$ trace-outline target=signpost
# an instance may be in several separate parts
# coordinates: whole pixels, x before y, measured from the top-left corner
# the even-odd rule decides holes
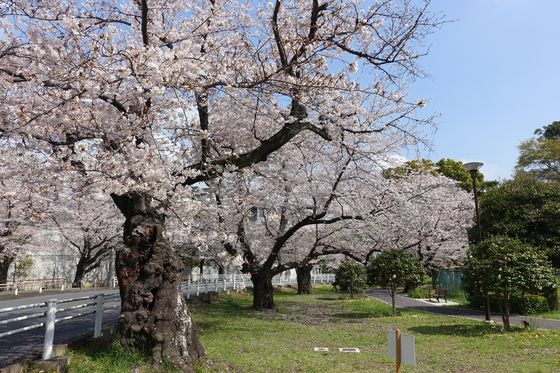
[[[415,343],[414,336],[401,333],[399,329],[388,331],[388,353],[389,357],[394,358],[396,362],[396,372],[401,373],[401,363],[413,365],[416,365],[415,348]]]

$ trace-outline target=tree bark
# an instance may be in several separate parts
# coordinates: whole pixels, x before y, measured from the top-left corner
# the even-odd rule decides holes
[[[81,283],[85,274],[85,259],[82,255],[79,260],[77,264],[76,271],[72,285],[73,288],[77,288],[81,287]]]
[[[312,265],[303,265],[296,268],[297,282],[298,290],[298,294],[310,294],[312,285],[311,282],[311,271],[313,267]]]
[[[201,259],[199,265],[199,275],[201,279],[204,273],[204,268],[205,260],[203,259]]]
[[[435,269],[430,270],[431,280],[432,289],[434,289],[434,290],[438,287],[439,283],[439,271]]]
[[[544,289],[544,294],[547,300],[549,311],[553,311],[558,310],[559,301],[557,288],[551,287]]]
[[[140,193],[130,193],[123,195],[112,195],[113,200],[125,217],[123,238],[127,249],[118,252],[116,258],[116,270],[121,298],[121,314],[119,318],[119,331],[122,341],[127,345],[137,345],[151,352],[152,364],[158,368],[165,359],[187,372],[193,372],[192,365],[203,353],[203,349],[199,341],[195,326],[181,290],[181,271],[183,264],[163,235],[165,221],[164,216],[151,206],[151,199],[148,195]]]
[[[10,265],[11,265],[15,258],[15,256],[4,256],[3,260],[0,263],[0,284],[6,284],[8,280],[8,273]],[[0,287],[0,291],[6,291],[8,287]]]
[[[510,305],[509,298],[510,298],[508,294],[504,295],[505,296],[500,297],[500,309],[502,317],[502,320],[504,327],[505,330],[508,331],[510,330],[510,317],[509,319],[510,313]]]
[[[251,273],[251,280],[253,284],[253,308],[258,311],[267,310],[274,310],[275,306],[273,296],[272,275],[270,270],[262,270],[258,272]]]

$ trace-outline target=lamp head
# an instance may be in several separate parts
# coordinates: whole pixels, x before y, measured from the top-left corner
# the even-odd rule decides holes
[[[463,167],[470,172],[475,172],[479,170],[483,165],[483,163],[481,162],[471,162],[463,164]]]

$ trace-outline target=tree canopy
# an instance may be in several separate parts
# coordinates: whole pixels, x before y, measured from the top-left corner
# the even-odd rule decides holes
[[[547,182],[530,177],[519,176],[512,180],[504,181],[481,196],[480,203],[481,209],[480,220],[484,236],[503,235],[518,239],[544,251],[553,262],[556,267],[560,267],[560,184]]]
[[[428,159],[411,160],[406,161],[403,165],[389,168],[384,171],[384,175],[389,178],[394,177],[400,177],[414,173],[421,173],[440,174],[456,181],[459,187],[468,192],[472,192],[472,176],[464,167],[462,162],[447,158],[443,158],[436,162]],[[484,177],[483,173],[479,171],[476,178],[477,188],[480,190],[484,185]]]
[[[522,142],[519,147],[520,152],[516,168],[517,173],[523,173],[532,175],[542,180],[560,182],[560,121],[556,121],[535,131],[536,137]]]

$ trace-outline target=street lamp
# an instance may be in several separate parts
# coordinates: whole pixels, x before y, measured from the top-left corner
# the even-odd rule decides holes
[[[482,243],[482,234],[480,222],[479,210],[478,199],[478,195],[476,185],[476,179],[478,174],[478,170],[483,166],[483,162],[470,162],[462,165],[466,170],[470,172],[472,180],[473,189],[475,205],[475,213],[476,221],[478,236],[478,243]],[[488,291],[485,291],[485,320],[489,323],[491,319],[490,316],[490,307],[489,300]]]
[[[482,234],[480,222],[479,212],[478,199],[478,195],[476,185],[476,180],[479,169],[483,166],[483,162],[470,162],[463,165],[466,170],[470,172],[472,180],[473,189],[475,205],[476,222],[478,234],[478,243],[482,242]]]

